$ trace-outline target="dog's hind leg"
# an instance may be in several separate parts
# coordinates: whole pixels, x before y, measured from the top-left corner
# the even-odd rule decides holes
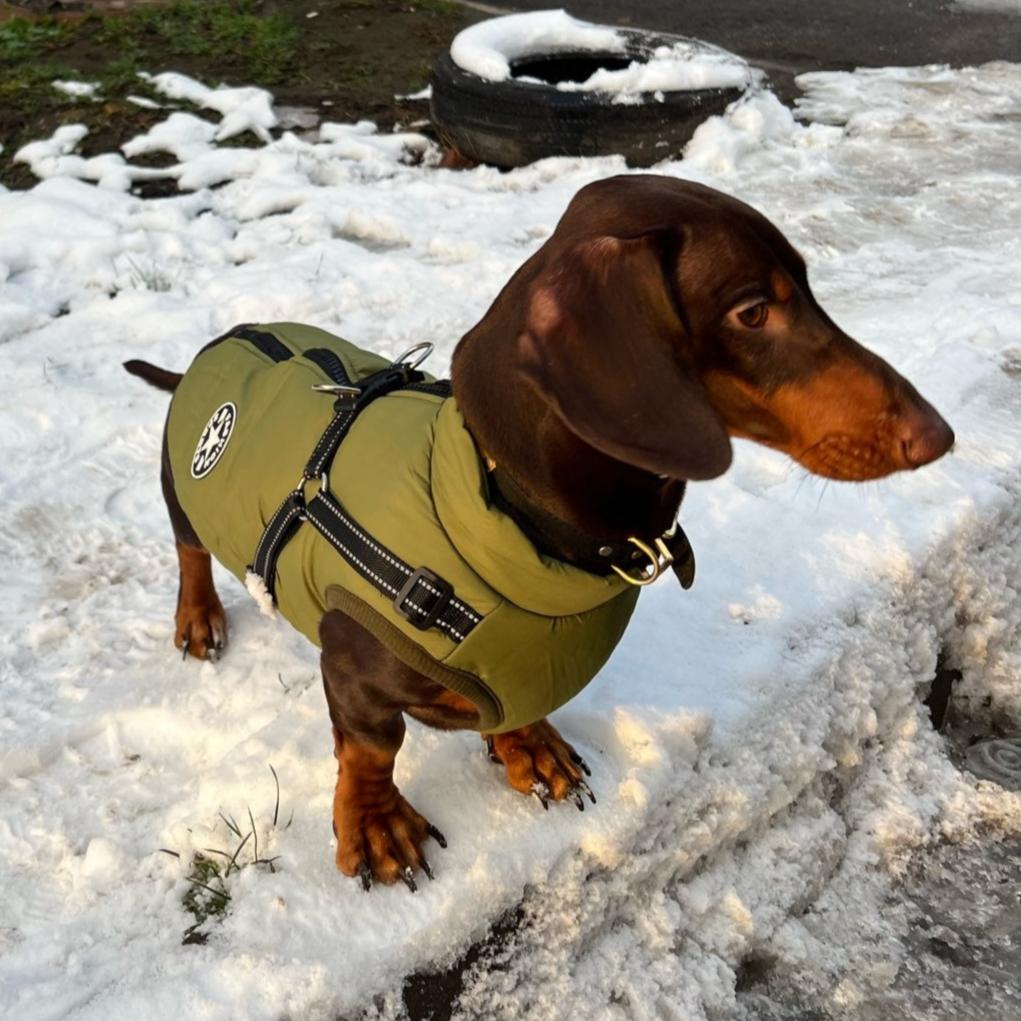
[[[331,719],[338,770],[333,806],[334,833],[337,839],[336,864],[342,873],[359,879],[366,890],[375,882],[390,884],[401,880],[412,892],[417,889],[416,873],[433,874],[423,849],[430,837],[445,848],[445,837],[402,796],[394,781],[394,763],[405,736],[404,712],[423,709],[428,723],[454,729],[470,725],[475,709],[468,703],[466,708],[444,699],[445,689],[408,667],[361,625],[335,608],[322,616],[319,630],[322,647],[321,663],[325,692]]]
[[[179,586],[174,643],[185,656],[189,654],[199,659],[216,659],[226,646],[227,638],[226,617],[213,583],[210,554],[203,546],[177,499],[168,454],[166,438],[164,434],[161,474],[161,483],[176,542],[179,565]]]

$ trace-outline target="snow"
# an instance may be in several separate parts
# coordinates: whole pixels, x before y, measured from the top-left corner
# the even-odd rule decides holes
[[[973,10],[1000,13],[1021,13],[1021,0],[955,0],[955,6],[967,10]]]
[[[563,10],[547,10],[487,19],[464,30],[455,37],[450,46],[451,57],[459,67],[489,81],[504,81],[511,76],[511,62],[525,56],[534,56],[565,51],[624,53],[625,39],[614,29],[575,19]]]
[[[57,79],[51,83],[56,90],[74,98],[98,98],[96,94],[100,84],[99,82],[88,82],[72,80],[61,80]]]
[[[620,101],[647,93],[655,93],[659,102],[664,92],[706,89],[748,88],[752,80],[751,71],[745,62],[731,54],[695,41],[683,41],[667,46],[658,46],[648,60],[631,62],[628,67],[620,70],[599,69],[583,82],[558,82],[556,88],[561,91],[596,92],[614,95]],[[523,76],[519,80],[530,80]]]
[[[171,99],[188,101],[198,106],[216,111],[223,116],[215,138],[220,142],[250,130],[265,143],[271,140],[270,130],[277,125],[277,119],[272,107],[272,94],[263,89],[253,87],[233,88],[226,87],[210,88],[185,75],[174,72],[166,72],[156,75],[141,74],[155,90]]]
[[[427,157],[428,139],[416,133],[399,131],[379,136],[376,125],[367,121],[351,124],[320,123],[317,138],[332,145],[311,146],[286,130],[273,146],[258,150],[239,148],[218,148],[215,143],[248,130],[269,140],[269,128],[279,123],[268,92],[254,88],[211,89],[182,74],[169,72],[149,78],[153,85],[172,98],[185,100],[222,113],[218,124],[184,111],[175,111],[144,134],[136,136],[120,147],[124,155],[109,153],[86,159],[74,153],[89,131],[82,124],[62,124],[50,138],[28,143],[15,153],[14,160],[26,163],[38,178],[60,177],[94,181],[104,188],[127,193],[136,182],[175,178],[181,189],[196,190],[246,176],[285,176],[293,163],[303,157],[318,161],[337,159],[367,162]],[[142,155],[163,152],[169,153],[179,162],[163,168],[139,166],[126,161]],[[308,174],[298,174],[306,185]],[[263,216],[277,208],[254,215]]]
[[[563,10],[549,10],[503,16],[482,21],[464,30],[455,37],[450,48],[451,57],[459,67],[489,81],[500,82],[512,77],[512,63],[518,59],[562,52],[578,53],[625,54],[627,38],[615,29],[575,19]],[[583,82],[559,82],[555,87],[562,91],[596,92],[614,95],[616,101],[633,102],[644,93],[713,88],[746,88],[751,82],[751,73],[746,63],[734,54],[695,40],[682,40],[673,44],[658,46],[647,60],[631,62],[628,67],[620,70],[599,69]],[[535,83],[537,79],[521,76],[518,80]]]
[[[449,964],[508,910],[521,909],[495,967],[468,975],[462,1016],[705,1019],[731,1016],[741,962],[765,954],[814,965],[847,1010],[897,965],[880,877],[896,874],[918,845],[967,835],[1021,810],[1018,800],[956,771],[918,701],[942,646],[963,674],[960,697],[975,717],[1021,727],[1021,499],[1021,144],[1021,67],[996,63],[977,69],[894,69],[803,75],[805,125],[763,93],[699,128],[685,159],[656,169],[734,193],[767,213],[806,255],[815,292],[837,322],[903,371],[956,427],[956,452],[931,467],[863,487],[821,484],[773,453],[742,442],[725,478],[691,487],[682,516],[700,565],[691,593],[666,579],[644,593],[630,630],[603,673],[554,720],[592,765],[597,807],[540,806],[510,790],[474,735],[433,732],[412,722],[396,770],[401,791],[448,836],[448,850],[431,849],[436,882],[364,893],[334,869],[329,818],[335,768],[315,649],[282,622],[268,622],[239,583],[217,574],[233,633],[219,663],[182,662],[172,645],[177,565],[157,479],[166,396],[123,373],[121,361],[138,356],[179,371],[202,344],[235,323],[293,319],[317,324],[391,356],[422,340],[435,343],[434,373],[584,184],[625,169],[618,159],[554,159],[510,172],[440,170],[421,136],[378,136],[369,125],[325,125],[315,140],[286,135],[258,149],[218,150],[176,115],[124,148],[128,158],[162,144],[180,149],[174,176],[196,192],[149,202],[100,182],[136,172],[122,156],[75,157],[83,128],[65,128],[21,153],[43,180],[30,192],[0,192],[0,499],[3,503],[0,659],[0,1015],[33,1021],[179,1016],[211,1019],[395,1015],[404,975]],[[219,813],[247,822],[249,809],[267,867],[248,865],[229,879],[230,907],[202,945],[181,945],[193,918],[182,906],[191,854],[236,846]],[[281,818],[274,826],[271,764],[280,778]]]

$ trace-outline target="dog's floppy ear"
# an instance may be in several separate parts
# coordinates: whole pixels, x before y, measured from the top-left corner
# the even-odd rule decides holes
[[[728,469],[733,455],[728,435],[700,380],[694,374],[684,328],[664,274],[664,237],[655,232],[635,238],[602,237],[576,243],[565,251],[555,252],[531,281],[525,329],[517,336],[517,357],[520,368],[566,426],[589,445],[621,461],[676,479],[713,479]]]

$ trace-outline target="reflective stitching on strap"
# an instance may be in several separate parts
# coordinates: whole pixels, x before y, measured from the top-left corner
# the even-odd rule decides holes
[[[318,506],[322,508],[359,537],[374,551],[406,578],[410,578],[414,571],[388,551],[366,535],[343,511],[338,503],[328,494],[319,493],[309,504],[307,511],[308,520],[313,526],[333,542],[334,546],[343,553],[382,589],[396,598],[400,589],[382,577],[370,567],[340,538],[318,519]],[[452,597],[446,605],[459,611],[466,617],[472,628],[481,621],[482,616],[459,600]],[[460,629],[441,616],[433,622],[435,626],[448,633],[458,641],[463,641],[471,628]],[[430,612],[418,605],[412,594],[403,602],[425,618]],[[421,587],[437,597],[442,597],[442,593],[423,579],[418,580]]]
[[[261,539],[256,550],[254,561],[257,564],[262,556],[264,548],[271,550],[275,544],[281,532],[293,519],[297,515],[301,513],[301,508],[295,506],[279,523],[277,529],[270,535],[268,527]],[[293,493],[288,495],[274,514],[271,522],[280,512],[288,501],[292,499]]]
[[[306,473],[311,477],[316,477],[320,475],[325,467],[325,463],[333,453],[332,449],[335,436],[338,432],[342,433],[346,432],[356,415],[354,410],[343,416],[338,416],[332,419],[317,444],[307,462]]]

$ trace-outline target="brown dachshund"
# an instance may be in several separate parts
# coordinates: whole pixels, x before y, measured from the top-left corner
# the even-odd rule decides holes
[[[903,377],[840,330],[813,299],[803,259],[767,219],[740,201],[704,186],[661,176],[633,175],[602,180],[579,191],[548,241],[515,274],[483,318],[460,342],[453,357],[453,393],[480,454],[493,472],[495,497],[544,554],[584,566],[593,544],[664,533],[677,514],[686,481],[719,477],[732,462],[731,437],[747,438],[784,452],[816,475],[847,481],[869,480],[929,463],[949,451],[955,439],[949,426]],[[405,733],[404,714],[443,729],[473,728],[479,718],[472,703],[412,669],[345,613],[332,609],[321,618],[322,670],[339,766],[333,813],[339,870],[364,882],[403,880],[414,890],[414,872],[432,873],[422,849],[428,838],[444,839],[398,792],[392,770]],[[164,456],[163,485],[177,540],[181,574],[175,643],[200,659],[215,654],[226,643],[225,615],[213,585],[209,558],[176,500],[169,464]],[[515,790],[582,802],[584,762],[546,719],[486,738]],[[169,390],[179,376],[136,364],[133,370]]]

